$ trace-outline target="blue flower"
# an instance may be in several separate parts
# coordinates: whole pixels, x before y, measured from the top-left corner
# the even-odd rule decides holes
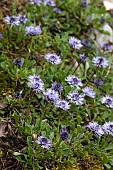
[[[67,128],[62,128],[60,134],[60,138],[63,140],[68,140],[69,138],[69,134],[66,129]]]
[[[2,38],[2,34],[0,32],[0,40]]]
[[[42,80],[39,78],[41,77],[34,74],[32,77],[31,74],[28,78],[28,86],[33,89],[37,92],[41,92],[44,91],[44,84]]]
[[[70,37],[68,43],[69,41],[70,46],[73,48],[78,50],[82,48],[83,46],[81,42],[82,41],[74,37]]]
[[[62,12],[60,9],[55,7],[54,9],[53,7],[53,11],[58,14],[61,14]]]
[[[89,122],[89,124],[85,127],[87,127],[98,136],[102,136],[104,133],[104,132],[101,126],[96,122]]]
[[[108,61],[105,57],[97,56],[98,57],[94,57],[92,60],[94,66],[106,68],[108,65]]]
[[[17,58],[13,60],[13,63],[17,66],[22,66],[24,62],[23,62],[21,58]]]
[[[87,47],[90,47],[92,45],[88,40],[84,39],[80,42]]]
[[[14,91],[14,96],[17,98],[22,98],[22,96],[21,92],[17,92],[19,91],[15,92]]]
[[[37,4],[35,5],[40,6],[42,2],[42,0],[30,0],[31,5],[32,4]]]
[[[92,98],[95,98],[95,93],[92,88],[88,87],[84,87],[82,90],[84,93],[84,95]]]
[[[19,16],[7,16],[4,18],[4,22],[13,26],[19,26],[20,25],[20,21],[18,17]]]
[[[52,6],[56,6],[55,2],[52,0],[44,0],[44,5]]]
[[[83,55],[84,54],[79,54],[79,59],[80,57],[81,62],[86,62],[88,59],[89,58]]]
[[[69,102],[68,102],[64,100],[58,99],[60,100],[58,100],[54,103],[57,108],[62,108],[60,109],[66,110],[70,109],[70,107]]]
[[[94,79],[94,83],[98,86],[102,86],[103,83],[104,82],[99,79]]]
[[[56,53],[49,53],[45,55],[45,57],[50,63],[55,64],[60,64],[61,62],[61,60],[60,56],[56,55]]]
[[[101,17],[100,19],[100,23],[103,24],[104,24],[106,20],[104,19],[106,18]]]
[[[81,5],[83,7],[87,7],[88,6],[88,2],[86,0],[82,0]]]
[[[56,82],[55,81],[52,85],[52,89],[61,93],[62,89],[63,91],[63,86],[60,84]]]
[[[106,134],[109,134],[113,136],[113,122],[106,122],[102,127],[102,128]]]
[[[17,16],[20,22],[26,23],[28,20],[26,17],[26,15],[18,14],[18,16]]]
[[[51,146],[52,145],[50,140],[48,138],[41,136],[40,135],[36,141],[37,144],[41,145],[42,149],[43,148],[49,149]]]
[[[102,46],[103,49],[106,50],[112,50],[112,46],[108,43],[104,43]]]
[[[33,35],[37,35],[41,34],[42,30],[41,32],[41,27],[39,26],[33,27],[35,26],[28,26],[25,28],[26,34],[32,35],[35,36]]]
[[[105,105],[105,106],[109,108],[113,108],[113,97],[112,97],[108,95],[105,96],[101,98],[101,103]]]
[[[46,89],[45,93],[44,91],[43,94],[45,99],[49,102],[51,102],[56,103],[57,101],[58,99],[59,101],[59,95],[57,91],[51,89],[51,88],[47,88],[49,89]]]
[[[68,77],[64,80],[72,87],[77,87],[75,88],[79,89],[81,85],[82,87],[83,85],[81,81],[82,80],[77,77],[73,75],[68,75],[70,76],[66,76]]]
[[[80,95],[80,94],[74,91],[73,92],[69,92],[67,96],[67,97],[70,101],[71,103],[75,103],[77,105],[83,105],[85,101],[84,96]]]

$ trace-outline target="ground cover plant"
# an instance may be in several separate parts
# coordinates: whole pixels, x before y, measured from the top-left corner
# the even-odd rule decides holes
[[[1,169],[31,169],[35,170],[42,169],[69,169],[70,167],[76,170],[78,168],[91,170],[112,169],[113,167],[113,80],[112,51],[113,47],[111,42],[106,43],[104,42],[99,46],[96,42],[96,30],[108,36],[109,32],[103,30],[103,25],[109,23],[112,19],[105,9],[103,5],[96,0],[77,0],[76,2],[73,0],[29,0],[24,7],[22,12],[18,13],[17,7],[16,3],[12,3],[11,14],[3,17],[2,20],[3,28],[0,34],[0,96],[1,100],[0,104],[1,124],[0,137],[1,135]]]

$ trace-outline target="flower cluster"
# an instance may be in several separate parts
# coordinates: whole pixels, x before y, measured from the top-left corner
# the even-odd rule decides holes
[[[81,81],[82,80],[77,77],[73,75],[70,75],[66,77],[65,81],[72,87],[77,87],[75,88],[79,89],[81,85],[82,87],[83,85]]]
[[[103,124],[102,128],[106,134],[109,134],[113,136],[113,122],[107,122]]]
[[[89,124],[85,127],[87,127],[98,136],[100,137],[101,136],[105,133],[104,132],[101,126],[96,122],[89,122]]]
[[[43,0],[45,1],[41,0],[30,0],[31,5],[32,4],[37,4],[35,5],[40,6],[42,2],[43,3],[45,4],[43,5],[54,6],[52,7],[56,6],[55,2],[52,0]]]
[[[32,4],[37,4],[35,5],[40,6],[42,2],[42,0],[30,0],[31,5]]]
[[[56,6],[55,2],[52,0],[44,0],[44,5],[53,6],[53,7]]]
[[[94,84],[96,84],[98,86],[102,86],[103,82],[102,80],[98,79],[94,79]]]
[[[84,54],[79,54],[80,61],[82,62],[86,62],[88,59],[89,58],[83,55]]]
[[[87,7],[88,6],[88,2],[86,0],[82,0],[81,5],[83,7]]]
[[[26,15],[19,14],[18,16],[7,16],[4,18],[4,22],[13,26],[19,26],[21,22],[24,23],[26,23],[28,19],[27,20]]]
[[[101,98],[101,103],[105,105],[105,106],[109,108],[113,108],[113,97],[112,97],[108,95],[105,96]]]
[[[103,49],[106,50],[112,50],[112,46],[110,44],[106,43],[105,42],[102,46]]]
[[[43,148],[49,149],[51,146],[52,145],[50,140],[48,138],[41,136],[40,135],[36,141],[37,144],[41,145],[42,149]]]
[[[41,27],[39,26],[33,27],[35,26],[28,26],[25,28],[26,34],[32,35],[32,36],[41,34],[42,30],[41,32]]]
[[[87,127],[98,136],[100,137],[101,136],[105,133],[110,135],[113,136],[113,122],[107,122],[102,125],[103,126],[100,125],[96,122],[89,122],[89,124],[85,127]]]
[[[52,85],[52,89],[59,92],[60,94],[62,92],[63,88],[64,87],[60,84],[56,82],[55,81]]]
[[[60,138],[63,140],[68,140],[69,138],[69,133],[68,133],[66,128],[62,128],[60,134]]]
[[[51,88],[47,88],[49,89],[45,89],[47,90],[43,92],[44,98],[49,102],[53,102],[54,103],[58,101],[59,99],[59,95],[57,91],[51,89]]]
[[[40,76],[34,75],[33,76],[29,76],[28,79],[28,86],[33,89],[37,92],[41,92],[44,91],[44,84],[42,80],[41,81]]]
[[[15,99],[16,98],[22,98],[22,96],[21,92],[17,91],[18,92],[14,92]]]
[[[92,59],[93,65],[97,67],[101,67],[106,68],[108,65],[108,60],[105,58],[100,56],[96,56],[98,57],[95,57]]]
[[[13,60],[13,63],[17,66],[22,66],[24,62],[21,58],[17,58]]]
[[[55,7],[54,9],[53,7],[53,11],[58,14],[61,14],[62,12],[60,9]]]
[[[62,100],[60,99],[58,100],[54,103],[57,108],[62,108],[60,109],[66,110],[70,109],[70,105],[69,102],[65,101],[67,100]]]
[[[70,46],[73,48],[78,50],[82,48],[83,46],[81,40],[78,39],[74,37],[70,37],[68,43],[69,41]]]
[[[85,100],[83,95],[81,95],[78,93],[74,91],[73,92],[69,92],[67,96],[67,97],[70,101],[71,103],[75,103],[77,105],[83,105]]]
[[[88,87],[84,87],[82,90],[85,96],[92,97],[90,98],[95,98],[95,93],[92,88]]]
[[[55,53],[49,53],[45,55],[45,57],[50,63],[55,64],[60,64],[61,63],[61,59],[60,56],[59,56]]]

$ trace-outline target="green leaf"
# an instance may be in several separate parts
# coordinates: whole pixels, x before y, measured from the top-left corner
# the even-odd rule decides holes
[[[108,169],[110,169],[112,167],[108,164],[104,164],[104,166]]]
[[[31,145],[32,139],[32,137],[30,136],[27,137],[27,142],[28,146]]]
[[[17,156],[22,155],[22,153],[16,152],[14,152],[13,155]]]
[[[78,125],[80,125],[82,121],[81,115],[80,117],[78,114],[77,119]]]

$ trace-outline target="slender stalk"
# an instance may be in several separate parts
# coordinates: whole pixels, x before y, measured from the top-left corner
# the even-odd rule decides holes
[[[30,47],[28,50],[28,54],[26,58],[25,67],[26,69],[27,67],[29,58],[31,53],[33,41],[33,37],[32,36]]]
[[[58,122],[57,133],[56,136],[58,140],[59,134],[59,130],[61,117],[61,112],[60,111],[58,118]]]

